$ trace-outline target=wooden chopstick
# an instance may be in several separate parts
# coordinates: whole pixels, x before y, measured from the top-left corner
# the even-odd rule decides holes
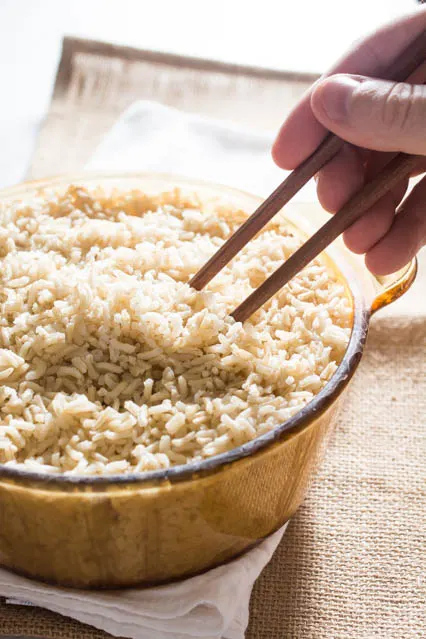
[[[299,165],[258,208],[233,234],[192,278],[189,283],[195,289],[202,290],[228,263],[294,196],[322,167],[336,155],[344,143],[341,139],[330,133],[323,141],[315,152]]]
[[[424,161],[424,156],[418,155],[408,155],[400,153],[385,168],[384,170],[362,188],[326,223],[313,235],[247,298],[243,301],[231,315],[238,321],[243,322],[259,308],[306,265],[310,262],[345,230],[382,197],[386,193],[404,179],[408,177],[419,164]]]
[[[189,283],[194,289],[201,290],[274,216],[322,167],[336,155],[344,143],[341,139],[330,133],[323,141],[314,153],[298,166],[237,230],[191,279]],[[400,81],[408,79],[426,59],[426,28],[407,48],[389,68],[377,73],[378,77]],[[346,227],[336,234],[334,230],[331,234],[330,225],[342,226],[339,221],[340,211],[326,224],[327,230],[331,238],[327,243],[323,244],[323,248],[336,238]],[[240,317],[247,318],[246,312],[242,312],[240,307],[233,313]],[[318,232],[311,239],[318,242]],[[275,284],[280,281],[278,275],[274,280]],[[360,211],[353,220],[360,216]],[[322,243],[327,239],[323,236]],[[394,165],[392,162],[388,169]],[[295,270],[293,274],[299,272]]]

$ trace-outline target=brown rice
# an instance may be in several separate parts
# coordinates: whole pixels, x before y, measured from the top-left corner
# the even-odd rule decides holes
[[[235,322],[228,313],[297,248],[301,241],[280,215],[239,254],[202,293],[192,290],[186,282],[247,215],[217,202],[200,203],[196,197],[175,191],[151,198],[138,191],[110,193],[71,185],[66,192],[46,191],[29,202],[18,202],[2,207],[0,219],[0,464],[55,473],[94,474],[145,471],[207,458],[241,445],[290,418],[321,390],[334,373],[348,343],[353,309],[342,285],[324,262],[316,259],[243,325]]]

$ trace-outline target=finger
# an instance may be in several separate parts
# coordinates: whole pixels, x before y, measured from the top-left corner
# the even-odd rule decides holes
[[[421,161],[414,171],[411,173],[411,177],[415,177],[421,175],[426,172],[426,157],[423,162]]]
[[[372,153],[365,167],[366,181],[369,181],[378,175],[391,160],[394,159],[397,154],[391,153]],[[394,209],[397,209],[406,192],[408,186],[409,180],[406,178],[392,188],[389,193],[393,201]],[[426,164],[426,157],[425,159],[425,166]]]
[[[364,168],[361,160],[356,150],[348,145],[345,145],[337,155],[318,173],[317,184],[317,194],[320,202],[324,209],[333,213],[339,210],[349,197],[361,187],[364,181]]]
[[[373,154],[365,167],[362,150],[346,144],[342,149],[317,175],[317,192],[320,203],[327,211],[334,213],[340,209],[356,191],[360,189],[365,181],[373,178],[395,155],[391,154]],[[393,188],[389,197],[387,208],[392,207],[394,211],[402,199],[406,191],[408,180]],[[368,226],[364,227],[368,236]]]
[[[382,198],[347,230],[343,236],[346,246],[353,252],[357,254],[363,254],[370,250],[373,246],[383,238],[390,229],[395,216],[396,206],[394,194],[388,193]],[[403,197],[403,193],[397,202]]]
[[[378,152],[359,147],[352,146],[356,151],[360,159],[361,163],[365,168],[366,174],[366,179],[369,179],[379,173],[389,161],[398,154],[394,153]],[[419,160],[419,163],[413,171],[411,172],[410,177],[422,174],[426,172],[426,156],[423,161]]]
[[[394,218],[391,228],[381,240],[366,253],[366,264],[370,271],[377,275],[386,275],[397,271],[409,262],[426,242],[426,177],[417,184],[403,203],[400,210]]]
[[[413,154],[426,154],[426,137],[424,133],[424,124],[426,120],[426,86],[403,83],[396,83],[367,78],[360,76],[336,75],[319,84],[312,94],[311,105],[317,119],[326,127],[340,137],[358,146],[381,151],[401,151]]]
[[[323,77],[327,77],[335,73],[342,73],[380,76],[384,68],[390,65],[408,45],[413,40],[426,28],[426,8],[420,8],[414,12],[390,24],[375,32],[361,42],[355,44],[351,51],[345,56]],[[272,152],[275,162],[284,169],[294,169],[315,150],[326,134],[326,130],[323,125],[318,122],[312,111],[311,103],[312,87],[290,114],[282,126],[275,141]]]
[[[369,180],[379,174],[384,168],[398,153],[370,152],[370,155],[365,165],[366,175],[366,179]]]

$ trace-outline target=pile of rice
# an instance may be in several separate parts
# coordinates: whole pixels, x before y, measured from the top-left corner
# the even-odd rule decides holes
[[[66,192],[46,191],[30,201],[10,203],[0,213],[0,464],[53,473],[89,474],[122,473],[160,469],[214,456],[249,441],[290,418],[315,396],[333,375],[347,347],[353,311],[345,289],[325,263],[316,259],[243,325],[234,321],[228,314],[302,243],[279,217],[241,252],[201,293],[189,288],[189,279],[246,217],[245,213],[214,202],[200,203],[196,197],[175,191],[151,198],[138,191],[114,192],[71,186]]]

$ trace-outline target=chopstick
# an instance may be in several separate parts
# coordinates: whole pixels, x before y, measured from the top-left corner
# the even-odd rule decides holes
[[[308,248],[302,252],[303,246],[290,258],[292,262],[286,271],[283,265],[234,311],[233,315],[239,321],[243,321],[326,247],[369,207],[403,177],[407,177],[419,160],[400,153],[386,168],[384,172],[366,185],[364,196],[361,191],[337,213],[315,234],[309,240]],[[200,291],[227,264],[322,167],[335,156],[345,142],[330,132],[314,153],[296,168],[203,266],[188,283],[194,288]],[[377,74],[382,78],[400,81],[408,79],[426,59],[426,28],[404,51],[394,63],[386,70]],[[394,180],[387,188],[381,177],[383,174],[387,180]],[[374,199],[375,188],[382,194],[378,198]],[[263,300],[258,305],[256,295]]]
[[[408,155],[400,153],[385,168],[382,172],[362,188],[332,217],[294,253],[268,278],[247,298],[243,301],[231,315],[236,321],[243,322],[259,308],[304,267],[310,262],[368,209],[372,206],[385,194],[401,181],[409,176],[418,164],[424,161],[424,156],[418,155]]]
[[[197,290],[202,290],[235,256],[294,196],[316,173],[336,155],[344,143],[341,139],[330,133],[323,141],[315,152],[297,167],[234,233],[202,267],[188,283]]]

